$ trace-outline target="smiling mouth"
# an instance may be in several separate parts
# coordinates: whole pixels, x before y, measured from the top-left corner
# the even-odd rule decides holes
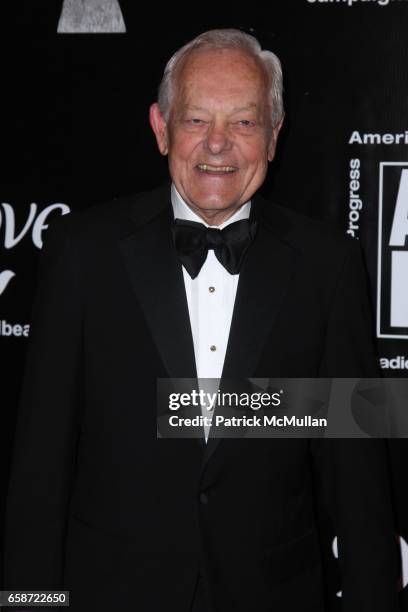
[[[199,164],[195,167],[197,167],[199,171],[205,173],[218,175],[229,174],[236,172],[238,168],[231,166],[215,166],[207,164]]]

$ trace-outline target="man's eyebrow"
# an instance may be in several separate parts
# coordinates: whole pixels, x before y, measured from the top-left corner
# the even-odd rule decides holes
[[[234,113],[243,111],[252,110],[257,107],[257,103],[253,102],[245,106],[241,107],[237,107],[231,110],[233,111],[230,112]]]
[[[231,113],[234,113],[244,111],[251,110],[257,107],[257,104],[254,102],[252,102],[247,105],[242,107],[234,107],[231,111]],[[194,110],[198,111],[209,112],[208,109],[194,105],[190,105],[186,104],[181,107],[185,110]]]
[[[185,104],[182,108],[184,109],[182,110],[193,110],[202,111],[206,111],[206,109],[198,106]]]

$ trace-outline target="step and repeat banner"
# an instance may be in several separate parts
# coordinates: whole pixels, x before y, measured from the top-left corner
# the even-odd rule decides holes
[[[284,66],[286,118],[276,156],[262,191],[276,202],[336,226],[362,243],[370,285],[380,364],[385,377],[408,377],[408,82],[406,33],[408,29],[408,0],[279,0],[241,13],[210,4],[188,13],[167,8],[141,14],[133,0],[55,0],[40,8],[37,3],[16,0],[3,14],[2,125],[0,204],[0,310],[2,491],[5,492],[26,343],[30,332],[30,311],[36,280],[36,263],[47,229],[56,217],[98,202],[152,188],[167,178],[166,160],[159,155],[148,122],[148,107],[155,98],[163,67],[173,51],[204,30],[221,27],[236,27],[255,35],[264,47],[277,53]],[[404,610],[408,610],[408,443],[404,439],[389,441],[398,535],[401,546],[401,599]],[[341,590],[338,568],[336,536],[322,510],[321,525],[326,536],[325,557],[331,610],[340,610]]]

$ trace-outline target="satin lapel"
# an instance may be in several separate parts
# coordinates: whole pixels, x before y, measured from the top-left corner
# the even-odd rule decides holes
[[[182,270],[174,251],[170,229],[172,217],[170,199],[168,205],[152,220],[147,225],[137,228],[135,232],[121,239],[120,246],[126,269],[136,297],[143,311],[158,350],[170,378],[196,378],[195,356]]]
[[[291,225],[279,210],[259,196],[254,199],[255,210],[254,214],[258,220],[258,229],[256,238],[248,251],[240,274],[222,377],[226,379],[240,379],[253,377],[266,340],[271,332],[276,318],[295,272],[297,259],[299,255],[298,251],[284,239]],[[223,438],[217,436],[211,429],[206,447],[203,468]]]

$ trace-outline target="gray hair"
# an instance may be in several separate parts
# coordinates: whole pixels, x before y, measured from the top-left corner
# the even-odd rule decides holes
[[[176,51],[167,63],[158,91],[158,102],[161,113],[166,121],[168,121],[174,94],[174,83],[177,69],[188,54],[195,50],[232,49],[242,50],[261,62],[269,78],[269,89],[268,96],[271,114],[272,127],[276,127],[283,116],[283,98],[282,69],[280,60],[274,53],[268,50],[262,50],[261,45],[255,37],[239,30],[232,29],[217,29],[206,31],[195,38]]]

